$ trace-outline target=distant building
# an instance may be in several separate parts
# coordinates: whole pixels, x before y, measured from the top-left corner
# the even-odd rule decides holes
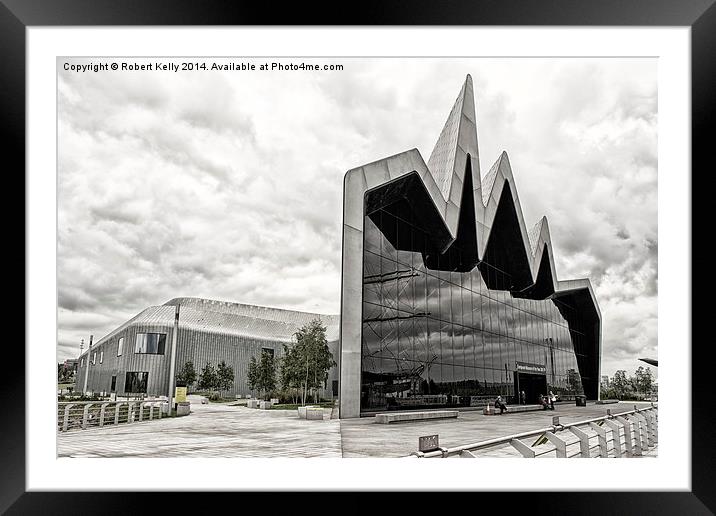
[[[76,373],[78,368],[79,360],[80,359],[68,359],[63,363],[65,371],[72,373]]]
[[[328,345],[336,363],[340,360],[338,345],[338,316],[302,312],[197,298],[175,298],[162,305],[149,307],[101,339],[82,355],[76,381],[76,390],[83,390],[85,376],[89,372],[86,391],[125,394],[168,395],[171,345],[172,341],[176,306],[180,307],[177,339],[176,372],[188,361],[192,361],[198,377],[207,361],[215,366],[223,360],[235,370],[234,386],[223,394],[231,396],[251,394],[247,384],[247,369],[251,357],[259,358],[262,351],[270,351],[277,359],[283,354],[283,344],[291,344],[295,332],[302,326],[317,318],[326,326]],[[327,387],[320,395],[330,398],[338,395],[338,365],[330,370]]]

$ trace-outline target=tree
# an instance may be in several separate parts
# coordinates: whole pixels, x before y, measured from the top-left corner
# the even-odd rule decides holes
[[[302,366],[302,362],[298,350],[297,346],[290,346],[283,344],[283,352],[280,363],[280,381],[282,389],[290,389],[294,391],[294,403],[298,397],[298,393],[302,386],[302,381],[304,377],[305,370]]]
[[[58,363],[58,375],[57,380],[58,378],[58,383],[61,383],[65,381],[66,377],[66,371],[63,363]]]
[[[611,383],[615,396],[621,399],[626,397],[630,390],[630,383],[627,378],[625,370],[617,370]]]
[[[218,365],[216,371],[216,386],[219,391],[219,395],[222,396],[222,392],[229,389],[233,386],[234,380],[234,371],[232,366],[228,365],[222,360]]]
[[[265,351],[263,351],[259,362],[259,386],[265,399],[269,393],[275,389],[276,385],[276,368],[273,354]]]
[[[636,371],[634,376],[631,380],[635,389],[640,397],[647,397],[651,392],[653,384],[653,379],[650,368],[645,368],[641,365]]]
[[[258,362],[255,357],[251,357],[248,368],[247,375],[247,381],[249,388],[253,391],[258,390],[261,396],[265,399],[267,394],[276,388],[276,363],[274,359],[273,354],[263,350]]]
[[[215,369],[208,361],[200,373],[198,384],[198,388],[202,390],[213,390],[217,383],[217,377]]]
[[[190,360],[185,363],[182,368],[179,372],[176,378],[178,382],[182,382],[188,387],[192,385],[197,379],[197,377],[193,362]]]
[[[247,372],[247,383],[249,388],[252,392],[258,389],[259,381],[259,375],[258,364],[255,357],[253,355],[250,359]]]
[[[321,386],[325,388],[330,368],[336,365],[327,344],[326,333],[326,328],[319,319],[315,319],[301,328],[295,333],[296,341],[293,351],[295,355],[289,365],[290,369],[286,376],[292,379],[298,376],[298,370],[301,374],[300,384],[303,389],[303,395],[302,404],[305,405],[309,390],[312,391],[314,402],[317,402],[317,391]]]
[[[58,383],[70,383],[74,382],[75,374],[73,370],[66,367],[64,363],[58,363]]]

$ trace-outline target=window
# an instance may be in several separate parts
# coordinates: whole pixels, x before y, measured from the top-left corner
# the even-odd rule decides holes
[[[166,334],[162,333],[139,333],[136,335],[135,348],[135,353],[146,354],[156,354],[163,355],[165,351]]]
[[[124,391],[127,393],[146,393],[147,391],[148,372],[126,372],[125,386]]]
[[[104,350],[100,351],[100,358],[99,363],[102,364],[103,362],[103,351]]]
[[[116,375],[113,375],[111,378],[111,385],[110,392],[115,392],[116,390]]]
[[[422,253],[412,252],[412,261],[404,260],[406,269],[397,282],[395,248],[403,244],[405,249],[423,249],[417,244],[423,242],[428,256],[433,251],[424,232],[411,218],[409,210],[404,210],[403,219],[390,214],[384,208],[364,218],[362,350],[361,411],[386,410],[390,404],[401,408],[453,406],[479,404],[500,394],[514,403],[516,361],[547,366],[548,380],[555,374],[554,385],[562,374],[562,384],[569,383],[567,368],[572,367],[571,380],[574,393],[582,386],[574,353],[570,348],[568,323],[562,315],[568,308],[563,301],[522,299],[498,289],[511,283],[511,278],[486,262],[470,271],[455,272],[452,266],[440,270],[444,258],[451,264],[449,252],[440,256],[434,267],[423,261]],[[555,360],[550,362],[550,344],[558,344],[566,341],[565,359],[562,363],[555,346]],[[584,337],[575,331],[573,337],[579,351]],[[334,396],[338,395],[339,383],[334,380],[331,386]],[[400,371],[414,371],[409,378]],[[407,256],[398,251],[398,261]],[[396,361],[402,363],[396,372]],[[486,280],[495,288],[488,288]]]
[[[121,337],[118,342],[118,345],[117,356],[121,356],[122,354],[124,341],[124,337]]]
[[[94,365],[96,365],[96,352],[94,352],[92,356],[91,364]]]
[[[84,365],[84,358],[82,358],[80,362],[80,367],[83,367]]]

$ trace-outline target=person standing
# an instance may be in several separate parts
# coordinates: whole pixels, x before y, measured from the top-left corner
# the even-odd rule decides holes
[[[526,403],[526,394],[524,390],[521,390],[520,393],[520,404],[525,405]]]
[[[550,405],[551,410],[554,410],[554,402],[556,401],[556,397],[550,389],[549,393],[549,397]]]

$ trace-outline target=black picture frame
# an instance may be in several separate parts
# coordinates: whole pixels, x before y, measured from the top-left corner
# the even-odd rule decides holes
[[[691,28],[692,170],[712,175],[716,167],[711,137],[716,123],[716,0],[559,0],[547,1],[525,0],[484,1],[454,0],[445,3],[426,0],[409,2],[371,1],[354,4],[330,3],[288,3],[277,8],[271,3],[229,1],[147,0],[143,2],[102,0],[1,0],[0,5],[0,47],[2,70],[0,74],[0,96],[5,160],[17,164],[18,169],[25,170],[25,28],[34,26],[185,25],[508,25],[593,26],[686,26]],[[700,347],[683,342],[684,350],[691,346],[692,368],[692,492],[540,493],[510,493],[508,497],[510,510],[522,505],[532,513],[591,514],[629,513],[646,514],[709,514],[716,510],[714,439],[710,424],[712,411],[708,350],[713,344],[706,339]],[[156,495],[144,494],[132,495],[129,506],[126,493],[26,492],[25,481],[25,355],[23,347],[7,343],[4,393],[0,429],[0,512],[11,514],[53,513],[62,514],[107,513],[143,512]],[[159,495],[166,512],[174,505],[187,509],[187,495]],[[695,227],[712,218],[693,210],[693,235],[699,234]],[[705,308],[693,298],[692,318],[701,314]],[[212,500],[212,504],[221,503],[226,496]],[[699,207],[694,199],[691,209]],[[23,264],[27,258],[23,247]]]

